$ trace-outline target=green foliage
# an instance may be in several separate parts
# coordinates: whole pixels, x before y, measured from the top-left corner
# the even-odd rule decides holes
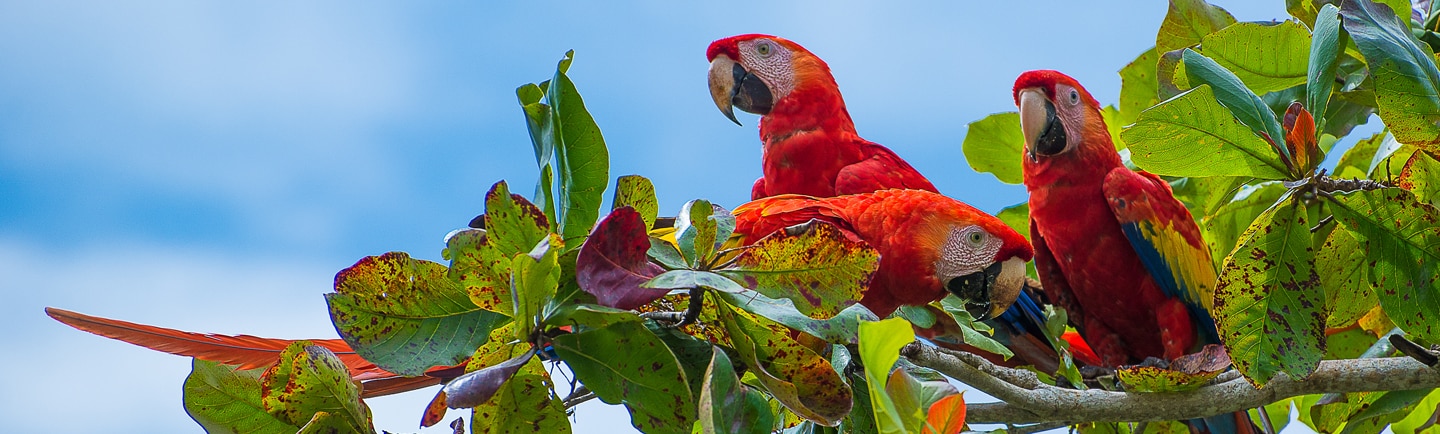
[[[736,268],[720,272],[769,297],[790,299],[801,312],[815,318],[828,318],[836,315],[842,309],[857,302],[878,266],[879,256],[875,249],[860,241],[848,239],[835,226],[828,224],[808,224],[795,228],[777,232],[757,241],[741,253],[735,262]]]
[[[1373,78],[1380,117],[1397,140],[1435,151],[1440,149],[1440,83],[1440,72],[1436,66],[1434,54],[1429,48],[1418,43],[1412,38],[1406,24],[1409,20],[1401,20],[1391,9],[1369,1],[1350,1],[1343,4],[1340,11],[1344,21],[1344,26],[1367,61],[1370,74]]]
[[[1158,52],[1166,52],[1193,46],[1201,42],[1205,36],[1235,23],[1235,18],[1222,8],[1207,3],[1203,0],[1171,0],[1166,15],[1157,34],[1155,46]]]
[[[188,414],[208,432],[291,432],[299,430],[298,426],[267,412],[261,400],[260,379],[264,369],[239,370],[231,366],[198,359],[192,361],[192,372],[184,382],[184,406]]]
[[[559,336],[553,339],[555,350],[562,360],[574,362],[567,363],[577,378],[608,404],[625,404],[632,416],[632,425],[646,433],[688,433],[695,419],[694,399],[687,385],[687,380],[674,355],[660,339],[638,322],[619,322],[600,328]]]
[[[910,324],[903,319],[894,318],[883,321],[864,323],[859,326],[859,354],[864,367],[866,380],[877,427],[880,433],[906,433],[918,431],[918,425],[924,421],[923,413],[917,414],[916,406],[900,406],[887,391],[891,369],[899,358],[899,350],[915,339],[910,333]]]
[[[494,326],[506,320],[505,316],[482,309],[473,304],[459,283],[447,277],[447,268],[440,264],[411,258],[403,252],[393,252],[378,256],[367,257],[337,274],[334,293],[326,294],[332,320],[343,338],[361,356],[384,369],[403,375],[415,376],[434,366],[453,365],[461,362],[483,343]]]
[[[1132,161],[1145,170],[1161,175],[1203,177],[1226,176],[1241,176],[1268,179],[1285,179],[1289,171],[1273,148],[1244,124],[1235,119],[1229,109],[1219,103],[1209,85],[1202,85],[1142,113],[1136,123],[1122,133],[1132,152]],[[1174,146],[1183,142],[1187,146]]]
[[[1021,161],[1024,145],[1024,139],[1017,112],[1005,112],[993,114],[969,124],[962,145],[963,152],[970,167],[978,172],[991,173],[1000,181],[1009,184],[1018,184],[1022,183]]]
[[[291,425],[300,426],[303,433],[309,424],[337,429],[341,432],[375,433],[370,421],[370,410],[360,399],[360,390],[350,379],[345,366],[331,351],[321,346],[311,345],[309,341],[297,341],[288,346],[280,355],[277,363],[266,370],[260,379],[261,402],[266,412]]]
[[[1260,94],[1282,90],[1306,83],[1311,49],[1310,32],[1301,24],[1291,21],[1276,24],[1254,23],[1238,23],[1221,29],[1202,38],[1201,49],[1217,63],[1235,74],[1253,92]]]
[[[775,425],[775,417],[768,406],[762,393],[741,383],[729,359],[724,352],[716,349],[705,373],[704,381],[699,398],[700,425],[704,434],[733,433],[750,433],[761,434],[769,432],[771,427]]]
[[[1440,213],[1434,207],[1419,203],[1411,193],[1402,189],[1384,189],[1351,193],[1336,198],[1335,215],[1356,238],[1360,251],[1365,252],[1364,266],[1368,267],[1369,281],[1388,315],[1409,334],[1431,342],[1440,342],[1440,270]]]
[[[1320,299],[1320,277],[1314,268],[1314,255],[1304,203],[1289,201],[1263,212],[1241,237],[1235,251],[1226,259],[1216,288],[1214,313],[1220,336],[1237,368],[1257,387],[1266,384],[1277,372],[1284,372],[1292,378],[1304,378],[1315,369],[1324,353],[1324,301]]]

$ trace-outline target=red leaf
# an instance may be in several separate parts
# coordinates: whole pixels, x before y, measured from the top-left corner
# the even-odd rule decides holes
[[[1299,102],[1293,102],[1288,108],[1284,116],[1285,142],[1297,169],[1304,173],[1309,173],[1313,165],[1318,165],[1319,150],[1317,140],[1316,129],[1313,117]]]
[[[966,407],[963,398],[963,393],[943,397],[931,405],[927,412],[927,419],[924,434],[957,434],[964,428]]]
[[[577,280],[580,287],[597,298],[598,303],[605,306],[622,309],[633,309],[651,302],[665,295],[669,290],[661,289],[643,288],[639,286],[664,270],[649,261],[646,253],[650,246],[645,224],[639,213],[627,206],[615,210],[600,222],[581,248],[577,260]]]
[[[452,408],[472,408],[485,403],[498,391],[500,387],[520,370],[535,355],[535,351],[527,351],[522,354],[498,364],[462,375],[449,382],[440,392],[445,396],[437,395],[436,400],[444,400],[447,407]],[[436,405],[432,402],[431,406]]]

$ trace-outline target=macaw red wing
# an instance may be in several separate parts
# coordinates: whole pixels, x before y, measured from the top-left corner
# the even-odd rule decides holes
[[[861,149],[870,157],[842,168],[835,179],[835,195],[863,193],[896,188],[924,190],[939,193],[932,183],[891,150],[881,145],[862,140]]]
[[[738,245],[748,244],[780,229],[818,219],[835,225],[850,238],[859,239],[850,223],[842,218],[836,209],[819,199],[808,196],[789,194],[768,197],[743,204],[732,211],[736,218],[735,234],[739,241]]]
[[[1156,175],[1133,171],[1122,167],[1111,171],[1107,176],[1104,185],[1104,194],[1124,233],[1154,281],[1167,295],[1184,301],[1200,333],[1211,343],[1219,343],[1214,323],[1208,312],[1213,305],[1213,293],[1217,277],[1210,254],[1189,212],[1173,195],[1167,183]]]

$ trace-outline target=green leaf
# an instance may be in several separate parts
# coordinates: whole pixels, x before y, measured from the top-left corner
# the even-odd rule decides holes
[[[1206,345],[1201,352],[1182,356],[1171,362],[1168,369],[1153,366],[1139,365],[1121,367],[1115,371],[1116,378],[1123,382],[1127,392],[1178,392],[1192,390],[1205,386],[1222,372],[1228,369],[1231,363],[1222,345]]]
[[[336,275],[334,292],[325,295],[334,327],[358,355],[384,369],[401,375],[416,376],[433,366],[454,365],[472,354],[483,343],[494,326],[506,320],[505,316],[482,309],[473,304],[462,285],[447,277],[446,267],[437,263],[414,259],[402,252],[391,252],[383,255],[366,257]]]
[[[1412,155],[1403,168],[1396,181],[1396,185],[1412,192],[1418,200],[1434,207],[1440,207],[1440,162],[1423,152],[1417,152]]]
[[[1314,268],[1314,255],[1304,203],[1281,198],[1283,202],[1262,213],[1240,238],[1239,245],[1226,259],[1216,287],[1214,312],[1218,331],[1236,367],[1256,387],[1263,385],[1280,371],[1296,379],[1304,378],[1315,369],[1324,353],[1324,329],[1325,317],[1319,276]]]
[[[334,353],[324,347],[313,345],[308,341],[296,341],[288,346],[281,354],[277,364],[267,369],[261,377],[261,402],[267,412],[292,425],[304,425],[310,422],[317,412],[326,412],[339,419],[326,422],[332,426],[342,424],[351,432],[374,433],[370,410],[360,399],[360,391],[357,385],[351,381],[347,368]]]
[[[731,278],[769,297],[790,299],[802,313],[818,319],[832,317],[861,298],[861,293],[868,285],[879,264],[879,253],[863,241],[853,240],[842,234],[839,229],[828,223],[813,221],[808,223],[778,231],[755,242],[736,259],[734,268],[720,270],[721,274]]]
[[[1311,44],[1310,32],[1298,22],[1286,21],[1277,24],[1265,23],[1236,23],[1202,38],[1201,48],[1207,56],[1233,73],[1257,95],[1289,88],[1306,83]]]
[[[556,199],[560,232],[567,243],[584,238],[599,218],[599,210],[609,178],[609,156],[600,129],[586,110],[583,100],[572,82],[564,72],[568,64],[569,55],[550,82],[546,97],[552,111],[555,130],[559,132],[559,141],[554,145],[556,166],[555,173],[557,190]]]
[[[716,347],[706,373],[699,400],[700,425],[702,432],[707,434],[722,433],[752,433],[761,434],[770,432],[770,427],[775,424],[775,418],[763,394],[742,384],[725,352]]]
[[[446,241],[445,255],[452,261],[447,275],[461,283],[473,303],[480,308],[508,315],[513,314],[513,300],[510,290],[510,276],[513,257],[517,254],[528,252],[551,233],[545,214],[522,196],[510,193],[506,182],[502,181],[495,184],[486,195],[485,229],[468,229],[455,232]]]
[[[1159,103],[1159,85],[1157,75],[1157,64],[1159,60],[1159,51],[1152,47],[1118,71],[1122,81],[1119,100],[1119,116],[1115,125],[1109,125],[1108,121],[1106,126],[1119,127],[1134,123],[1143,111]]]
[[[1192,50],[1187,50],[1182,53],[1182,57],[1190,84],[1194,86],[1207,85],[1211,86],[1216,100],[1230,111],[1233,116],[1263,138],[1268,136],[1270,143],[1283,145],[1285,136],[1282,127],[1275,114],[1261,98],[1245,86],[1234,73],[1220,65],[1208,57]],[[1272,147],[1272,156],[1276,150],[1285,158],[1290,158],[1283,146]]]
[[[1202,85],[1142,113],[1136,123],[1121,133],[1132,152],[1132,162],[1146,170],[1161,175],[1195,177],[1218,176],[1242,176],[1277,180],[1286,178],[1289,171],[1270,145],[1254,134],[1252,130],[1236,120],[1229,110],[1217,102],[1209,85]]]
[[[488,402],[473,409],[471,433],[478,434],[542,433],[569,434],[572,429],[561,399],[552,395],[553,385],[539,358],[532,358],[508,381],[504,382]]]
[[[686,379],[675,356],[659,338],[639,322],[619,322],[600,328],[555,337],[552,342],[556,352],[575,374],[576,378],[592,391],[604,402],[612,405],[624,403],[631,414],[631,422],[634,427],[646,433],[689,433],[696,418],[694,401]]]
[[[964,303],[956,296],[952,294],[945,296],[940,302],[942,308],[955,323],[962,335],[963,343],[991,353],[996,354],[1007,360],[1014,355],[1010,349],[977,329],[984,328],[987,332],[991,332],[985,324],[975,321],[964,307]]]
[[[1194,217],[1198,218],[1216,213],[1222,205],[1232,202],[1242,188],[1253,179],[1238,177],[1194,177],[1192,178],[1175,178],[1169,182],[1174,196],[1184,204]],[[1216,258],[1223,258],[1222,254]]]
[[[880,433],[892,433],[901,434],[909,432],[904,421],[908,415],[901,413],[886,390],[889,373],[899,358],[899,350],[915,339],[910,323],[901,318],[893,318],[882,321],[862,323],[859,328],[859,353],[864,369],[877,427]]]
[[[579,325],[590,328],[602,328],[618,322],[638,322],[643,320],[637,314],[629,310],[616,309],[598,305],[578,304],[568,304],[557,309],[555,313],[546,319],[546,325],[556,326],[573,325]]]
[[[717,307],[718,318],[732,342],[739,363],[746,365],[760,385],[788,409],[803,418],[827,426],[835,426],[849,413],[853,404],[850,389],[827,359],[794,339],[791,330],[781,325],[753,315],[719,300]]]
[[[1204,217],[1202,221],[1206,232],[1205,239],[1211,251],[1213,258],[1220,258],[1222,262],[1235,248],[1240,236],[1261,213],[1275,204],[1287,189],[1279,182],[1267,182],[1261,184],[1242,187],[1234,200],[1223,205],[1211,215]]]
[[[967,162],[974,171],[993,174],[1000,182],[1011,184],[1019,184],[1023,182],[1023,178],[1021,165],[1024,145],[1024,137],[1020,125],[1018,112],[1004,112],[992,114],[982,119],[968,124],[967,131],[962,143],[962,149]]]
[[[678,328],[655,321],[643,321],[645,327],[657,336],[675,356],[688,381],[688,386],[693,396],[698,400],[702,393],[703,385],[707,377],[706,372],[715,351],[717,345],[705,339],[686,333],[683,328]],[[708,319],[714,319],[714,313],[710,312]]]
[[[1440,388],[1430,391],[1416,406],[1415,410],[1404,418],[1391,424],[1391,428],[1394,433],[1401,434],[1411,434],[1434,429],[1438,414],[1440,414]]]
[[[674,244],[653,236],[649,238],[650,247],[647,251],[647,256],[664,267],[671,270],[684,269],[690,268],[684,257]]]
[[[510,282],[515,305],[513,318],[517,328],[517,337],[527,339],[542,321],[541,310],[547,301],[554,297],[558,288],[561,271],[556,251],[564,248],[558,235],[553,234],[546,240],[541,242],[529,253],[517,254],[512,260],[512,273]]]
[[[658,214],[658,202],[652,182],[643,176],[635,175],[628,175],[617,178],[615,196],[612,202],[612,211],[628,206],[636,210],[644,222],[646,230],[653,228]]]
[[[1362,265],[1370,268],[1369,279],[1387,315],[1409,334],[1424,341],[1440,342],[1440,211],[1417,201],[1414,195],[1404,189],[1383,189],[1357,192],[1336,196],[1334,214],[1356,238],[1367,259]]]
[[[1367,61],[1373,81],[1380,117],[1398,141],[1434,151],[1440,150],[1440,83],[1440,73],[1431,52],[1414,41],[1405,23],[1408,19],[1402,20],[1390,8],[1365,0],[1353,0],[1343,3],[1340,12],[1344,20],[1344,26]]]
[[[724,276],[713,272],[682,269],[663,272],[643,284],[642,287],[669,290],[696,288],[707,288],[729,293],[749,291],[738,283]]]
[[[710,202],[703,199],[695,199],[684,204],[675,222],[676,241],[680,251],[690,266],[697,267],[709,260],[713,254],[717,241],[724,241],[718,235],[719,228],[716,221],[710,218],[714,212],[714,208]]]
[[[855,344],[859,324],[868,321],[874,321],[880,319],[861,304],[852,304],[829,319],[817,320],[800,312],[791,300],[783,298],[777,299],[749,290],[734,292],[721,292],[714,294],[730,304],[795,330],[809,334],[828,342],[840,344]]]
[[[1333,5],[1328,4],[1321,7],[1312,26],[1313,32],[1306,74],[1307,103],[1306,108],[1313,114],[1317,114],[1316,125],[1318,131],[1323,131],[1327,120],[1324,115],[1337,77],[1339,55],[1349,42],[1349,37],[1342,27],[1338,9]]]
[[[1235,23],[1235,18],[1222,8],[1209,4],[1203,0],[1171,0],[1167,13],[1156,36],[1156,50],[1161,53],[1192,46],[1202,42],[1202,37]]]
[[[1369,281],[1369,267],[1358,265],[1366,263],[1366,254],[1349,230],[1333,230],[1316,255],[1316,267],[1320,274],[1325,277],[1322,281],[1328,313],[1326,326],[1330,328],[1342,328],[1354,324],[1379,303]]]
[[[208,432],[229,432],[244,433],[267,432],[292,432],[298,430],[299,426],[288,422],[266,412],[261,400],[260,380],[263,369],[239,370],[233,366],[197,359],[192,360],[192,371],[185,381],[183,388],[184,394],[183,401],[186,412]]]

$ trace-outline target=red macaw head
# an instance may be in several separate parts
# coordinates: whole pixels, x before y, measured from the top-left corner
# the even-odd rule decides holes
[[[934,277],[944,286],[945,290],[965,301],[965,308],[977,320],[992,318],[1007,310],[1019,294],[1025,283],[1025,263],[1033,258],[1033,247],[1024,237],[998,219],[961,202],[941,197],[935,206],[924,206],[914,211],[918,214],[932,213],[927,224],[915,226],[919,231],[914,241],[925,251],[933,252]]]
[[[1113,145],[1100,111],[1100,106],[1093,96],[1073,78],[1054,70],[1037,70],[1023,73],[1016,81],[1013,90],[1015,102],[1019,110],[1021,125],[1025,141],[1025,156],[1029,164],[1040,164],[1048,159],[1098,153],[1114,154]]]
[[[764,116],[778,105],[783,105],[788,97],[798,88],[814,86],[837,87],[826,63],[796,43],[779,37],[760,34],[745,34],[713,41],[707,49],[707,57],[711,64],[709,71],[709,88],[717,107],[732,121],[739,124],[733,112],[734,108]]]

